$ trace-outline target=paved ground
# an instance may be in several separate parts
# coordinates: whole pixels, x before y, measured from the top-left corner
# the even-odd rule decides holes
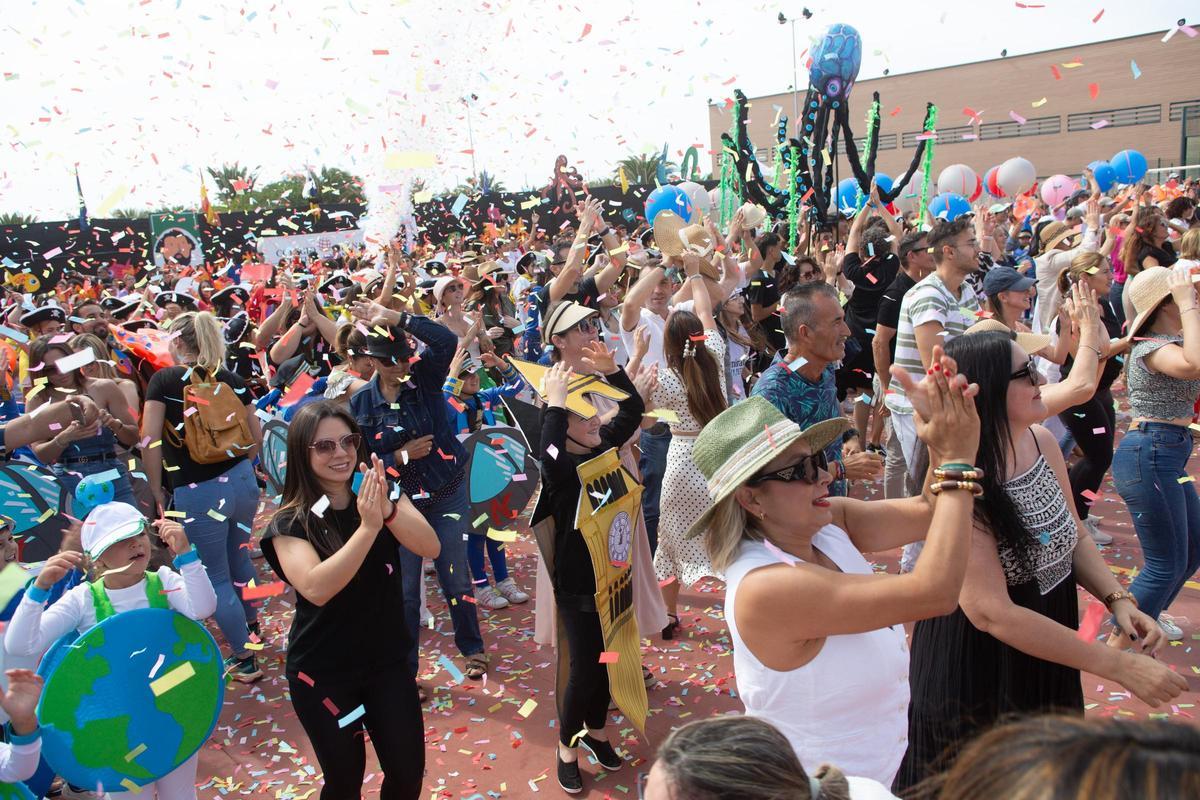
[[[433,690],[426,708],[428,797],[437,800],[562,795],[552,773],[556,738],[551,652],[532,643],[532,603],[495,612],[479,612],[493,666],[487,681],[458,683],[437,661],[455,652],[447,610],[434,581],[427,578],[436,627],[423,635],[422,679]],[[291,592],[267,601],[264,616],[266,679],[249,688],[234,683],[226,694],[226,707],[214,737],[202,752],[199,773],[202,798],[238,796],[290,800],[319,797],[319,770],[288,701],[282,667],[292,600]],[[651,714],[647,728],[649,742],[658,744],[673,725],[701,717],[739,710],[728,634],[723,619],[723,585],[702,583],[681,596],[682,638],[666,643],[656,636],[648,642],[644,658],[659,677],[659,686],[650,692]],[[1200,689],[1200,625],[1200,583],[1190,582],[1172,610],[1186,637],[1159,655],[1190,679],[1191,690],[1157,714],[1194,723]],[[607,775],[595,764],[584,763],[587,798],[637,798],[638,773],[646,771],[654,747],[638,737],[632,726],[613,715],[609,729],[618,731],[628,758],[624,769]],[[1106,559],[1125,583],[1141,564],[1140,551],[1127,513],[1110,480],[1106,481],[1095,507],[1102,528],[1115,535],[1113,545],[1104,549]],[[1083,681],[1089,715],[1143,718],[1154,713],[1115,684],[1086,674]],[[520,585],[532,592],[536,546],[525,536],[510,549],[510,563]],[[372,756],[362,796],[377,795],[380,776]],[[880,559],[880,568],[894,570],[898,552]],[[527,718],[518,713],[529,699],[537,704]],[[262,561],[258,562],[265,581],[276,580]],[[1191,474],[1200,475],[1199,455],[1191,460]],[[854,493],[869,497],[869,488]]]

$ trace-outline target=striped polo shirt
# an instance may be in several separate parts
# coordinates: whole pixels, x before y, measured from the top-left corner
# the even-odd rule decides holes
[[[933,272],[909,289],[902,300],[896,338],[895,364],[905,369],[918,382],[925,372],[915,337],[915,328],[930,322],[938,322],[944,330],[943,342],[960,335],[977,320],[976,312],[980,310],[979,298],[966,280],[960,285],[960,297],[956,298],[948,289],[937,274]],[[911,415],[912,407],[900,382],[892,380],[884,403],[891,412]]]

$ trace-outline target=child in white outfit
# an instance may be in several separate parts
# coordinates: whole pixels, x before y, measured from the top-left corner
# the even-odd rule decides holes
[[[122,611],[151,607],[168,607],[195,620],[207,619],[216,609],[216,594],[194,547],[190,545],[180,523],[156,520],[157,533],[172,551],[177,572],[164,565],[156,572],[146,572],[152,549],[147,531],[151,524],[134,506],[114,501],[94,508],[82,524],[82,544],[100,576],[96,581],[75,586],[48,608],[44,606],[50,587],[72,569],[84,567],[84,554],[72,551],[61,552],[49,559],[17,608],[3,638],[5,649],[14,655],[41,656],[61,637],[73,629],[83,633],[104,619]],[[194,800],[198,756],[194,756],[168,775],[148,785],[137,795],[140,800],[150,800],[156,796],[162,800]],[[111,793],[110,798],[132,798],[134,793]]]

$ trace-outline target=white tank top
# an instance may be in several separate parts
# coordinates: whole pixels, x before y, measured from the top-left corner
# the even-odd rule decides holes
[[[799,563],[803,560],[781,551],[772,552],[763,542],[744,541],[735,560],[726,571],[727,591],[725,617],[733,640],[735,677],[747,714],[769,720],[789,739],[805,769],[814,769],[824,762],[838,766],[845,774],[870,778],[890,787],[907,747],[907,715],[910,695],[908,679],[909,655],[903,626],[897,625],[864,633],[829,636],[816,657],[802,667],[782,673],[760,663],[741,638],[736,623],[736,594],[742,579],[755,569],[781,563]],[[871,574],[873,570],[842,529],[829,524],[815,534],[812,544],[848,574]],[[834,608],[796,609],[790,613],[837,614]]]

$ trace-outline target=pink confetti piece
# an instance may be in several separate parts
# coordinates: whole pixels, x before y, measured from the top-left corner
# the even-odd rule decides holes
[[[1076,635],[1079,640],[1085,642],[1091,642],[1097,638],[1106,608],[1101,603],[1091,602],[1087,608]]]
[[[1011,109],[1009,113],[1010,118],[1014,121],[1019,125],[1024,125],[1027,120],[1016,112]]]
[[[1110,125],[1110,121],[1103,119],[1095,122],[1091,123],[1090,127],[1094,130],[1098,130]]]

